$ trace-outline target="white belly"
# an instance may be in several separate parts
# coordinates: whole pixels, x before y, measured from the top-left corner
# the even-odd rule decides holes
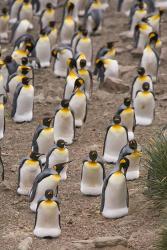
[[[65,77],[67,76],[67,67],[68,69],[67,61],[68,59],[73,57],[72,52],[69,50],[67,50],[63,55],[59,54],[58,55],[58,56],[55,62],[54,67],[54,74],[58,76]]]
[[[47,129],[47,131],[43,130],[40,134],[37,140],[38,147],[38,151],[40,154],[44,154],[46,155],[51,147],[53,146],[54,142],[54,132],[53,128],[50,128],[49,132]]]
[[[67,23],[65,21],[62,27],[60,35],[61,41],[62,43],[66,44],[70,44],[75,31],[75,26],[74,22],[72,25],[65,24]]]
[[[1,140],[4,136],[4,119],[5,117],[4,114],[5,116],[4,111],[4,107],[1,103],[0,106],[0,138]]]
[[[38,59],[40,63],[41,67],[48,67],[50,66],[51,52],[50,42],[49,39],[47,41],[43,40],[45,41],[41,41],[40,38],[38,42],[37,41],[36,50],[36,56]]]

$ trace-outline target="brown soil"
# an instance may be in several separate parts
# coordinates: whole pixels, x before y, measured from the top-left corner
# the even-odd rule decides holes
[[[129,93],[121,93],[117,92],[109,93],[103,90],[95,91],[92,99],[89,104],[87,120],[84,126],[81,130],[77,130],[77,140],[73,145],[69,147],[71,159],[76,160],[70,164],[68,172],[68,180],[60,184],[59,193],[61,201],[61,214],[62,234],[58,239],[48,240],[35,238],[32,233],[35,219],[34,213],[30,212],[28,198],[16,194],[18,170],[18,161],[30,152],[32,136],[36,127],[41,121],[44,115],[48,113],[54,114],[54,109],[58,102],[58,97],[61,98],[63,92],[64,80],[55,79],[51,69],[43,69],[35,72],[35,87],[37,96],[42,96],[42,100],[36,99],[35,104],[34,119],[31,123],[19,125],[14,123],[11,119],[9,114],[11,109],[8,103],[6,110],[6,130],[5,137],[2,144],[2,155],[5,165],[5,183],[0,185],[0,249],[17,249],[19,242],[29,236],[33,238],[33,250],[62,249],[76,249],[71,241],[106,236],[119,235],[128,239],[130,249],[153,249],[152,245],[159,228],[159,211],[155,208],[153,203],[147,196],[143,194],[144,190],[147,170],[141,166],[141,176],[138,180],[128,183],[130,198],[130,206],[128,216],[117,220],[108,220],[103,218],[99,213],[100,201],[100,197],[86,197],[81,194],[80,189],[80,184],[81,166],[83,158],[88,155],[89,149],[97,149],[101,156],[106,128],[110,123],[114,113],[121,102]],[[162,75],[166,73],[167,56],[161,63],[160,70],[160,81],[155,87],[157,100],[156,107],[156,116],[153,125],[149,127],[136,127],[136,138],[141,145],[145,147],[156,129],[166,124],[166,103],[162,98],[167,90],[166,78]],[[108,41],[115,39],[119,40],[118,46],[125,49],[127,45],[132,44],[132,40],[127,39],[123,41],[119,38],[119,33],[128,29],[128,19],[121,14],[115,12],[115,6],[114,3],[106,13],[104,23],[102,35],[93,38],[94,53]],[[132,56],[130,52],[126,50],[116,56],[121,65],[138,65],[140,58]],[[123,81],[131,86],[135,74],[135,70],[121,75]],[[165,13],[162,22],[162,37],[167,37],[167,32],[166,27],[167,17]],[[167,39],[164,39],[163,47],[165,48],[167,44]],[[106,166],[106,171],[110,171],[110,166]]]

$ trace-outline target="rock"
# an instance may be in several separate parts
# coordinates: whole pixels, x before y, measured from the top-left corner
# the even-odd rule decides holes
[[[5,180],[1,182],[0,185],[0,189],[5,191],[9,191],[13,189],[12,188],[9,182]]]
[[[167,80],[167,74],[159,74],[158,77],[158,81],[163,84],[166,84]]]
[[[72,243],[76,246],[82,248],[88,249],[89,248],[102,248],[111,247],[122,246],[127,247],[127,240],[124,238],[120,236],[112,236],[110,237],[100,237],[93,239],[83,240],[73,241]]]
[[[18,250],[27,250],[32,249],[32,244],[33,242],[32,237],[28,237],[26,238],[22,241],[19,243]]]
[[[122,80],[115,78],[110,78],[106,79],[106,80],[101,87],[102,88],[106,91],[112,93],[114,92],[112,91],[118,92],[116,91],[121,92],[125,92],[129,91],[129,86],[122,82]]]
[[[136,68],[136,66],[132,65],[134,66],[121,66],[119,67],[120,71],[121,75],[122,74],[126,73],[130,71],[134,71]]]
[[[44,100],[45,99],[43,94],[41,92],[39,95],[35,96],[34,101],[36,103],[42,103]]]

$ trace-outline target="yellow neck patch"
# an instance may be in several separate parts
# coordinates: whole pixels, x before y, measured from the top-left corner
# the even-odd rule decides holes
[[[88,75],[88,71],[85,69],[81,69],[77,72],[81,75]]]
[[[90,38],[88,37],[85,37],[81,38],[81,41],[85,43],[89,43],[90,42]]]
[[[68,25],[73,25],[74,23],[73,17],[71,16],[67,16],[65,19],[65,23],[70,24]]]
[[[76,92],[76,95],[80,97],[83,96],[84,96],[84,94],[79,88]]]
[[[147,81],[149,77],[145,75],[137,77],[139,78],[139,80],[143,81]],[[142,83],[143,85],[143,82]]]
[[[74,70],[72,70],[69,72],[69,76],[73,78],[76,78],[77,76],[77,75]]]
[[[69,113],[70,112],[69,108],[63,108],[62,107],[61,112],[65,113]]]
[[[0,108],[1,110],[4,109],[4,104],[0,103]]]
[[[41,204],[42,206],[46,207],[50,206],[48,207],[56,207],[57,205],[57,203],[51,200],[45,200],[47,201],[42,201]]]
[[[120,171],[116,171],[116,172],[112,174],[115,176],[120,176],[124,174]]]
[[[61,179],[60,175],[56,174],[50,176],[52,177],[54,181],[59,182]]]
[[[97,167],[98,163],[96,162],[87,162],[88,167],[93,167],[91,168],[96,167]]]
[[[27,165],[32,166],[32,167],[36,165],[37,161],[35,160],[28,160],[26,161]]]

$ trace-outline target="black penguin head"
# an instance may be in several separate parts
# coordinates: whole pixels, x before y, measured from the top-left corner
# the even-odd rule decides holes
[[[71,68],[72,69],[76,67],[76,60],[73,58],[69,58],[67,61],[67,63],[70,69]]]
[[[31,79],[27,77],[23,77],[22,82],[23,85],[28,85],[30,80],[31,80]]]
[[[140,67],[137,69],[138,75],[143,76],[145,74],[145,70],[144,67]]]
[[[49,25],[50,28],[54,28],[56,23],[55,21],[51,21],[50,20]]]
[[[50,2],[46,4],[46,9],[48,9],[48,10],[52,9],[52,2],[51,4]]]
[[[56,57],[57,55],[57,50],[55,48],[54,51],[53,49],[51,53],[53,57]]]
[[[156,32],[152,32],[149,34],[150,44],[155,43],[157,42],[158,38],[158,34]]]
[[[23,57],[21,60],[22,65],[27,65],[28,63],[28,58],[27,57]]]
[[[115,115],[113,118],[114,125],[115,123],[116,125],[121,123],[121,119],[120,115]]]
[[[52,118],[50,117],[47,117],[43,118],[43,125],[47,127],[49,127],[52,120]]]
[[[80,67],[83,68],[85,67],[87,63],[85,59],[81,59],[80,62]]]
[[[29,71],[29,68],[27,66],[26,68],[22,68],[21,71],[21,72],[23,75],[27,75]]]
[[[164,13],[164,10],[162,9],[161,10],[160,8],[159,13],[161,17]]]
[[[98,156],[97,151],[90,151],[89,156],[90,160],[94,162],[94,160],[95,162]]]
[[[109,49],[113,48],[114,44],[114,42],[109,42],[108,41],[107,46]]]
[[[53,197],[54,193],[52,189],[48,189],[45,191],[45,195],[46,199],[51,200]]]
[[[26,49],[30,52],[32,52],[33,48],[34,50],[34,45],[30,42],[31,43],[26,43]]]
[[[143,83],[142,87],[143,91],[148,91],[150,87],[150,84],[148,82],[144,82],[146,83]]]
[[[75,80],[74,91],[79,88],[84,84],[84,80],[83,79],[79,77],[80,78],[78,78]]]
[[[37,161],[41,155],[42,154],[40,154],[37,152],[32,151],[30,154],[30,158],[33,160]]]
[[[65,144],[65,141],[61,139],[56,142],[58,143],[56,143],[59,148],[64,148]]]
[[[87,38],[88,32],[85,28],[82,32],[82,34],[85,38],[86,36]]]
[[[129,107],[131,103],[131,99],[128,97],[124,99],[124,105],[127,107]]]
[[[124,173],[126,177],[126,173],[128,169],[129,165],[129,159],[128,159],[125,157],[124,157],[120,160],[119,165],[120,172],[123,168],[124,172]]]
[[[75,5],[71,2],[69,2],[68,5],[67,10],[69,14],[73,12],[72,11],[74,10]]]
[[[69,106],[69,100],[63,99],[61,102],[61,106],[64,108],[68,108]]]
[[[46,32],[43,28],[40,32],[40,33],[41,36],[45,36],[46,34]]]
[[[103,60],[97,59],[96,62],[96,67],[99,68],[100,68],[104,65]]]
[[[4,60],[5,63],[7,64],[12,62],[12,56],[11,55],[7,55]]]
[[[129,147],[134,150],[138,149],[137,148],[137,144],[136,140],[132,139],[134,140],[129,141]]]
[[[79,25],[78,27],[78,31],[81,32],[83,32],[84,29],[83,25]]]
[[[29,3],[31,1],[29,0],[23,0],[24,3]]]
[[[139,1],[137,4],[139,8],[139,9],[143,9],[144,8],[144,4],[143,1]]]
[[[7,8],[3,8],[2,10],[2,14],[5,15],[9,14],[8,13],[8,12]]]

